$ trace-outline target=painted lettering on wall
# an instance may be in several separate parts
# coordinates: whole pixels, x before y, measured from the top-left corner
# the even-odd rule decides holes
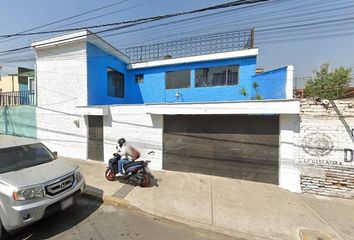
[[[342,166],[342,162],[338,161],[328,160],[310,159],[303,159],[303,163],[315,165],[327,165],[338,166]]]
[[[353,162],[353,150],[351,149],[344,149],[344,162],[349,163]]]

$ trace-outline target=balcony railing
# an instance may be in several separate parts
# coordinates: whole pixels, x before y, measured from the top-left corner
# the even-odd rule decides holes
[[[193,56],[209,54],[226,52],[245,49],[254,48],[254,29],[248,30],[225,32],[214,34],[196,36],[172,41],[128,48],[124,51],[130,58],[132,63],[159,60],[172,58],[176,58]]]
[[[29,91],[20,91],[8,92],[4,92],[0,93],[0,106],[7,106],[26,105],[35,105],[35,91],[31,90]]]

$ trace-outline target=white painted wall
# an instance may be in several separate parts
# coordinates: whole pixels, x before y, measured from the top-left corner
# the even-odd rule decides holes
[[[279,186],[284,189],[294,192],[301,192],[300,179],[300,174],[296,160],[295,153],[296,145],[295,147],[296,141],[295,134],[297,134],[299,127],[300,122],[298,120],[298,116],[294,115],[280,115],[279,127],[280,131],[279,139],[280,143],[279,148]]]
[[[52,48],[36,49],[37,59],[37,80],[38,106],[36,115],[38,128],[37,135],[38,139],[42,141],[52,150],[58,151],[59,155],[63,156],[83,159],[87,159],[87,130],[84,117],[76,113],[76,106],[87,105],[87,71],[86,48],[86,43],[82,42],[77,42],[69,44],[57,46],[53,46]]]
[[[53,151],[57,151],[60,156],[82,159],[87,159],[87,129],[84,117],[78,115],[59,112],[53,110],[41,108],[38,107],[36,112],[37,122],[37,138],[45,144],[49,149]],[[79,122],[79,124],[75,124],[75,122]]]
[[[137,106],[131,105],[125,106],[121,105],[117,106],[110,106],[108,115],[104,117],[104,154],[105,162],[112,158],[112,154],[116,151],[117,140],[122,137],[123,137],[140,151],[142,160],[151,160],[150,168],[156,170],[162,170],[162,157],[163,135],[163,116],[161,115],[147,114],[147,106],[141,105]],[[148,154],[152,150],[154,154]]]
[[[37,59],[37,78],[38,100],[38,106],[57,110],[72,113],[76,112],[76,106],[87,106],[87,68],[86,43],[80,42],[50,48],[40,49],[36,49]]]
[[[286,88],[286,99],[293,99],[294,80],[294,66],[290,65],[288,66],[287,67],[287,71]]]

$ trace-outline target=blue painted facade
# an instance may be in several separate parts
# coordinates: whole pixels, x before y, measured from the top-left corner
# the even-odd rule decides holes
[[[127,65],[123,62],[114,56],[107,53],[95,45],[88,42],[87,45],[87,67],[88,101],[88,105],[99,105],[120,104],[127,103],[129,98],[127,95],[127,84],[130,80],[127,75]],[[110,97],[107,90],[108,86],[107,77],[107,69],[108,67],[120,72],[124,74],[125,78],[125,98]]]
[[[279,69],[266,73],[255,75],[256,67],[256,56],[230,59],[189,63],[136,69],[129,70],[127,64],[91,43],[87,43],[88,91],[88,105],[132,104],[150,104],[188,102],[211,102],[232,101],[245,100],[245,97],[240,92],[243,87],[249,95],[255,94],[251,84],[256,80],[260,86],[259,90],[264,99],[280,99],[285,97],[286,68]],[[238,85],[229,86],[195,87],[195,69],[201,68],[225,66],[231,65],[239,65],[239,80]],[[107,68],[109,67],[124,74],[125,78],[125,95],[123,98],[109,97],[107,90]],[[191,75],[190,79],[191,83],[189,88],[173,89],[166,89],[165,76],[167,71],[176,71],[179,70],[191,70]],[[137,83],[134,77],[138,74],[144,74],[144,79],[142,83]],[[175,97],[178,92],[179,97]]]
[[[259,87],[257,91],[264,99],[286,99],[286,89],[287,71],[287,67],[277,69],[258,74],[252,77],[252,83],[256,81]],[[254,96],[256,95],[256,92],[255,88],[251,87],[251,95]]]

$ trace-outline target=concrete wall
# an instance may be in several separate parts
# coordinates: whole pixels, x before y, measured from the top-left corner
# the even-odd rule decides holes
[[[256,92],[252,85],[255,81],[259,85],[258,92],[264,99],[285,99],[287,98],[286,93],[286,87],[288,68],[284,67],[285,68],[281,68],[269,71],[259,74],[253,76],[251,82],[250,97],[254,97],[256,96]]]
[[[46,108],[39,107],[36,112],[37,124],[37,136],[38,140],[42,141],[45,145],[53,151],[57,151],[60,156],[76,158],[86,160],[87,158],[87,127],[86,118],[83,116],[75,114],[71,114],[66,112],[62,112]]]
[[[146,160],[151,160],[150,168],[157,170],[162,170],[163,123],[163,119],[162,115],[151,115],[146,113],[147,109],[147,106],[139,105],[135,105],[128,106],[120,105],[118,106],[110,106],[110,112],[108,116],[104,116],[104,158],[106,162],[112,157],[112,155],[116,150],[117,140],[122,137],[126,138],[131,144],[141,151],[141,159]],[[152,151],[153,153],[147,154]]]
[[[86,43],[82,42],[63,45],[53,48],[36,49],[37,58],[36,65],[38,100],[38,106],[65,112],[73,113],[76,110],[76,106],[87,106],[87,68],[86,47]]]
[[[0,109],[0,134],[14,135],[19,136],[33,138],[37,138],[36,117],[36,108],[33,106],[2,106]]]
[[[354,144],[351,139],[349,134],[335,112],[331,104],[327,107],[310,100],[302,100],[301,105],[301,118],[298,122],[300,129],[296,142],[297,146],[296,156],[301,178],[301,188],[303,192],[334,196],[347,197],[354,197],[354,162],[352,156],[354,149]],[[352,130],[354,127],[354,102],[352,98],[347,100],[338,100],[334,101]]]
[[[37,75],[38,107],[36,112],[37,126],[37,138],[47,145],[52,150],[58,151],[59,155],[83,159],[87,159],[87,128],[84,116],[76,114],[76,106],[87,106],[87,70],[86,43],[82,42],[78,42],[47,49],[37,49]]]
[[[284,189],[294,192],[301,192],[299,171],[296,159],[296,148],[295,143],[297,134],[299,133],[298,116],[289,114],[280,115],[279,124],[280,135],[279,136],[279,186]]]

